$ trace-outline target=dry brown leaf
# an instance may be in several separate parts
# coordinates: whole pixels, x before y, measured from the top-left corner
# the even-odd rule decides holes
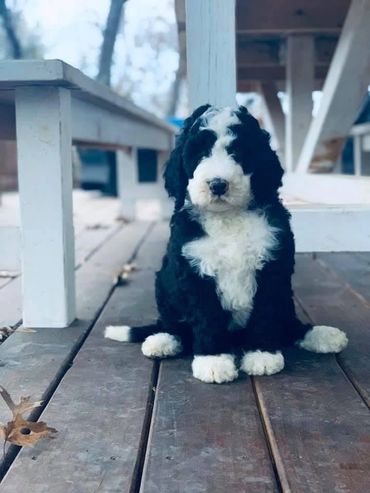
[[[124,273],[130,273],[137,270],[137,264],[132,262],[130,263],[128,263],[123,266],[122,271]]]
[[[2,342],[10,336],[14,331],[15,330],[8,326],[3,326],[5,327],[0,327],[0,342]]]
[[[7,429],[8,433],[6,441],[21,446],[34,446],[41,438],[50,437],[57,432],[57,430],[47,426],[46,422],[33,422],[23,419],[22,415],[17,415],[15,419],[7,424]]]
[[[130,279],[130,274],[135,271],[137,270],[137,264],[132,262],[133,263],[128,263],[124,265],[120,273],[118,274],[116,282],[117,284],[122,285],[126,284]]]
[[[123,216],[118,216],[114,219],[118,222],[123,222],[121,223],[127,224],[131,222],[129,219]]]
[[[0,394],[11,411],[13,415],[13,420],[8,422],[6,425],[0,423],[0,435],[4,442],[9,442],[21,446],[34,446],[42,437],[52,437],[57,430],[48,426],[43,422],[35,422],[29,421],[23,418],[22,414],[35,408],[40,406],[43,401],[30,402],[30,397],[21,397],[20,402],[15,404],[9,393],[4,387],[0,386]]]
[[[0,327],[0,343],[4,342],[9,336],[15,332],[30,333],[34,333],[37,331],[36,330],[29,328],[24,327],[20,327],[16,329],[9,326],[4,326],[6,327]]]
[[[34,329],[33,329],[26,327],[18,327],[20,328],[16,329],[16,332],[27,333],[35,333],[38,332]]]

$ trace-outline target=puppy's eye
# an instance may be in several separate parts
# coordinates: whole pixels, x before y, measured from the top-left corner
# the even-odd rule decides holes
[[[184,149],[184,153],[185,165],[190,164],[194,166],[198,164],[201,159],[210,155],[213,146],[217,138],[215,132],[208,130],[203,130],[194,136],[190,136],[187,141]]]

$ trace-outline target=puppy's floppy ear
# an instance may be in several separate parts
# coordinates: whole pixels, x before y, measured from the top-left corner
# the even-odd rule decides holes
[[[270,142],[270,136],[268,132],[261,128],[258,122],[248,111],[245,107],[241,106],[238,109],[238,116],[249,138],[245,140],[252,142],[251,147],[246,152],[254,162],[253,171],[251,178],[251,183],[255,200],[259,203],[267,203],[275,197],[278,189],[282,184],[281,180],[284,173],[276,153],[271,149]]]
[[[276,198],[278,190],[282,184],[282,177],[284,172],[277,155],[276,152],[271,149],[270,142],[270,134],[264,130],[261,130],[261,145],[260,150],[257,155],[257,161],[255,169],[251,177],[251,183],[255,199],[258,203],[268,203],[275,198]]]
[[[182,130],[176,139],[175,147],[171,154],[169,159],[166,164],[164,176],[165,187],[170,197],[175,198],[175,210],[178,210],[182,208],[184,204],[188,182],[188,178],[183,167],[183,149],[191,128],[195,122],[211,105],[203,105],[196,109],[191,116],[186,119]]]

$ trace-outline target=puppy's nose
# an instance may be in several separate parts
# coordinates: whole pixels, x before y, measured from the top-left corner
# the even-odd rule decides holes
[[[220,196],[224,195],[227,191],[229,186],[227,181],[221,178],[213,178],[209,183],[209,187],[213,195],[220,197]]]

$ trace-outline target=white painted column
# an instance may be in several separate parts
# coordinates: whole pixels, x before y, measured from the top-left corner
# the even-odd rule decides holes
[[[190,106],[192,110],[201,105],[208,103],[219,107],[226,106],[235,106],[236,84],[236,63],[235,0],[186,0],[187,71],[188,75]]]
[[[370,0],[352,0],[330,68],[324,84],[322,97],[319,109],[311,124],[300,155],[297,172],[305,173],[313,160],[327,159],[328,154],[334,161],[341,151],[343,142],[352,127],[364,98],[370,81],[370,58],[369,54],[370,38]]]
[[[16,91],[16,124],[22,240],[23,314],[23,324],[28,327],[66,327],[75,319],[74,239],[72,204],[71,122],[71,98],[69,89],[53,87],[18,87]]]
[[[312,93],[314,89],[314,40],[312,35],[290,35],[287,39],[286,82],[287,103],[285,159],[286,169],[291,172],[294,171],[312,119],[312,110],[313,106]]]
[[[166,152],[158,152],[157,161],[157,182],[140,183],[138,174],[137,151],[136,147],[129,150],[121,150],[117,151],[117,173],[118,191],[120,199],[122,217],[132,220],[142,219],[147,220],[157,220],[169,217],[169,207],[173,206],[165,190],[162,177],[163,171],[163,164],[169,154]]]
[[[118,194],[120,199],[121,209],[121,216],[129,220],[134,220],[136,216],[136,199],[138,196],[138,186],[137,153],[136,147],[129,150],[120,149],[117,153],[117,176]]]
[[[270,128],[277,145],[277,150],[282,157],[284,157],[285,139],[285,116],[282,109],[281,103],[278,96],[278,90],[275,82],[263,82],[259,84],[264,107],[264,111]]]
[[[362,172],[362,135],[354,135],[353,139],[353,143],[354,167],[354,175],[357,176],[361,176]]]

